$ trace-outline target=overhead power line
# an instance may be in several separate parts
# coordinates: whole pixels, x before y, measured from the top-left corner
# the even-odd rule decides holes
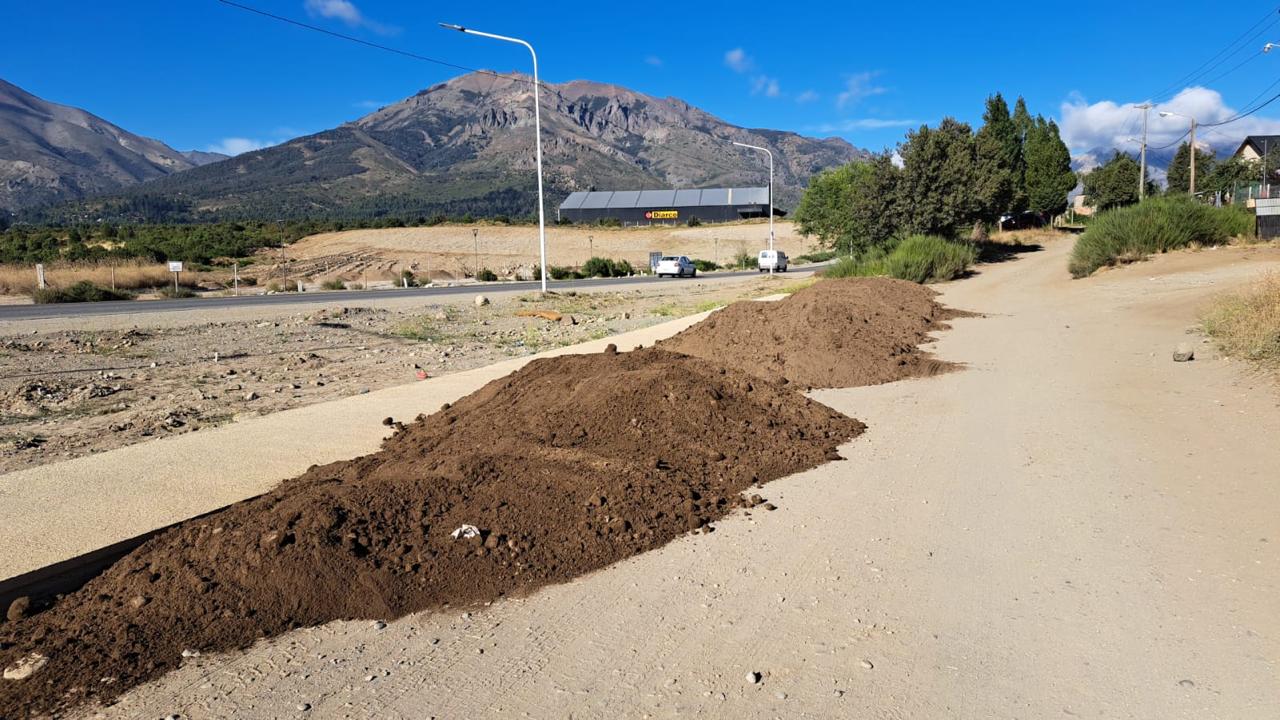
[[[1265,32],[1280,21],[1280,6],[1271,9],[1265,15],[1203,63],[1189,73],[1167,86],[1154,96],[1153,100],[1171,95],[1183,87],[1204,77],[1247,47]]]

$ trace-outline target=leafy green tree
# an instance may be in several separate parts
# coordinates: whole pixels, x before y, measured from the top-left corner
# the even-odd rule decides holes
[[[1179,147],[1168,169],[1167,177],[1169,193],[1188,193],[1190,188],[1190,144],[1184,141]],[[1214,154],[1196,148],[1196,159],[1197,190],[1207,189],[1203,184],[1204,180],[1209,177],[1214,168],[1215,160]]]
[[[1076,186],[1078,179],[1071,167],[1071,159],[1069,150],[1061,139],[1056,123],[1051,120],[1047,121],[1038,116],[1026,137],[1024,148],[1026,163],[1025,181],[1028,205],[1027,209],[1047,219],[1066,211],[1068,194]]]
[[[795,217],[801,234],[818,236],[823,246],[854,254],[862,253],[869,248],[885,244],[897,231],[896,194],[899,172],[885,152],[866,162],[855,162],[823,173],[813,178],[796,211]]]
[[[1112,158],[1106,163],[1083,176],[1083,190],[1091,205],[1100,211],[1136,203],[1139,199],[1138,188],[1140,169],[1137,162],[1127,155],[1116,151]]]
[[[1022,179],[1018,174],[1022,164],[1022,144],[1017,128],[1010,116],[1008,107],[1001,94],[997,93],[987,99],[983,127],[975,134],[975,154],[977,166],[977,184],[975,188],[983,222],[992,223],[1012,207],[1015,190]]]
[[[1247,160],[1236,157],[1230,157],[1215,163],[1211,171],[1201,180],[1198,172],[1198,187],[1205,190],[1228,193],[1249,185],[1260,183],[1262,179],[1261,160]]]
[[[980,218],[981,207],[974,189],[977,184],[974,137],[970,126],[948,117],[943,120],[936,129],[925,126],[908,133],[907,140],[898,147],[903,163],[899,194],[905,234],[930,234],[953,238]]]

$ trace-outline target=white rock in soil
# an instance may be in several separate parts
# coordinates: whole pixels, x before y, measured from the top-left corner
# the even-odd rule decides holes
[[[491,302],[489,300],[485,295],[477,295],[474,300],[475,306],[479,307],[487,305]]]
[[[201,653],[197,650],[188,648],[183,650],[181,654],[183,658],[199,657]]]
[[[752,671],[748,673],[746,678],[749,684],[758,684],[761,680],[761,673]]]
[[[868,669],[873,669],[874,666],[872,662],[868,660],[862,660],[860,664],[863,668]]]
[[[1194,350],[1188,343],[1180,343],[1176,348],[1173,354],[1173,360],[1176,362],[1186,362],[1194,359]]]
[[[38,653],[31,653],[7,668],[3,672],[3,679],[17,681],[27,679],[43,668],[48,663],[48,657]]]

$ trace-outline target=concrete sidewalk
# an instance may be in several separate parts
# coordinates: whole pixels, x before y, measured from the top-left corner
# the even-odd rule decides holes
[[[284,479],[301,474],[311,466],[348,459],[376,451],[390,431],[381,421],[388,416],[407,422],[421,413],[428,414],[537,358],[566,354],[600,352],[611,342],[624,351],[671,336],[706,317],[703,313],[620,335],[411,384],[281,412],[190,434],[155,440],[88,457],[84,457],[0,476],[0,585],[18,576],[88,555],[182,521],[264,493]]]

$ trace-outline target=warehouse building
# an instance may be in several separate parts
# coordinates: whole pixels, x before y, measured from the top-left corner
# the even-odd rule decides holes
[[[558,207],[558,218],[578,223],[592,223],[607,219],[616,219],[624,225],[683,224],[694,218],[701,222],[723,222],[768,216],[769,192],[767,187],[749,188],[716,188],[712,189],[574,192]],[[774,213],[779,216],[786,214],[775,208]]]

